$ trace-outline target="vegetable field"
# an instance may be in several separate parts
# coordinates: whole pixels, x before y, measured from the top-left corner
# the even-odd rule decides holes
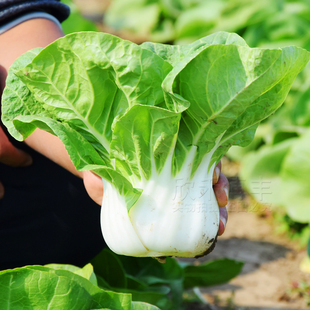
[[[195,310],[233,309],[238,310],[305,309],[310,307],[310,29],[310,0],[219,0],[126,0],[92,1],[86,12],[82,1],[66,1],[73,13],[63,24],[65,36],[43,49],[32,50],[18,58],[10,69],[2,99],[2,121],[14,138],[22,141],[38,128],[58,136],[65,146],[77,170],[90,170],[102,177],[105,191],[101,214],[102,233],[109,247],[82,268],[70,265],[51,264],[43,266],[28,266],[0,272],[0,309],[28,309]],[[218,206],[212,188],[213,169],[219,160],[230,183],[229,219],[224,235],[217,238],[219,223]],[[215,246],[213,253],[202,256]]]

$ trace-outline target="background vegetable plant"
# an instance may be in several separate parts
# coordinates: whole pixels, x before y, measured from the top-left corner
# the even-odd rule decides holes
[[[84,17],[77,6],[74,1],[70,0],[63,0],[60,2],[62,2],[66,4],[70,7],[70,15],[62,24],[62,28],[65,34],[67,34],[80,31],[99,31],[99,29],[95,22],[94,22],[89,19]]]
[[[309,14],[310,6],[307,0],[277,0],[272,2],[265,0],[261,1],[247,0],[222,0],[218,1],[206,0],[133,0],[129,1],[123,0],[112,0],[104,16],[104,23],[120,33],[131,33],[140,41],[149,40],[160,42],[189,43],[199,38],[213,33],[217,31],[226,31],[235,32],[243,36],[250,46],[260,46],[264,44],[275,43],[279,46],[295,45],[304,46],[309,39]],[[143,15],[144,19],[136,18]]]

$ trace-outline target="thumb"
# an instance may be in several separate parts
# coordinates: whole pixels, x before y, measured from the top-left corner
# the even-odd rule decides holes
[[[90,171],[83,171],[83,180],[85,188],[88,194],[92,200],[94,200],[97,204],[101,205],[102,201],[103,193],[103,185],[101,177],[97,175]]]

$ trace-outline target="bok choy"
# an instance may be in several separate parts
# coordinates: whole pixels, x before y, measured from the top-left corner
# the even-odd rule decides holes
[[[104,185],[101,222],[103,235],[109,247],[118,254],[134,256],[174,256],[195,257],[205,254],[216,239],[219,223],[219,211],[212,187],[212,174],[215,165],[232,145],[245,146],[251,142],[258,124],[278,109],[284,100],[296,76],[304,67],[309,59],[309,53],[301,48],[293,47],[274,49],[250,48],[238,35],[221,32],[208,36],[188,45],[175,46],[151,43],[136,44],[105,33],[82,32],[67,35],[41,50],[32,50],[15,61],[10,70],[2,101],[2,119],[11,135],[19,140],[25,139],[38,127],[58,136],[64,144],[76,168],[80,170],[91,170],[102,177]]]

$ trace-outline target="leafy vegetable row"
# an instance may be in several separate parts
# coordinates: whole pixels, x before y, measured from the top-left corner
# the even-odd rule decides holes
[[[129,35],[139,42],[147,40],[159,42],[172,42],[176,44],[192,42],[204,36],[220,31],[236,32],[242,36],[250,46],[265,46],[270,44],[280,46],[294,45],[303,46],[309,42],[309,27],[310,21],[309,17],[310,7],[309,2],[301,0],[279,0],[271,2],[267,0],[260,1],[250,0],[174,0],[113,0],[104,15],[104,23],[120,35]]]

